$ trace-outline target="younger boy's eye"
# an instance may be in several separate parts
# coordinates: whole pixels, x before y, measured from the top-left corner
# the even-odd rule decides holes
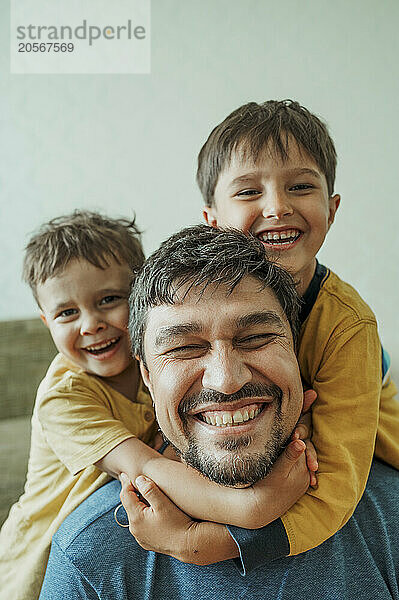
[[[103,298],[102,299],[100,303],[101,304],[107,304],[115,302],[121,299],[121,296],[115,295],[110,295]]]
[[[72,309],[66,309],[60,312],[57,316],[58,317],[65,318],[73,316],[73,315],[77,314],[77,309],[70,308]]]

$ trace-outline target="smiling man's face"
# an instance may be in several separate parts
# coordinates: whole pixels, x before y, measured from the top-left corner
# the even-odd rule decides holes
[[[163,433],[186,462],[217,482],[227,485],[238,485],[257,481],[266,475],[289,437],[298,419],[302,406],[302,387],[289,324],[277,299],[270,289],[261,289],[259,281],[247,275],[230,295],[224,286],[209,286],[201,297],[194,286],[181,303],[153,307],[148,312],[144,342],[146,365],[141,365],[143,377],[152,394],[159,424]]]

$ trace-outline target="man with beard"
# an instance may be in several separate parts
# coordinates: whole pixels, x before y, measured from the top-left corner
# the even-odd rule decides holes
[[[145,264],[135,282],[131,297],[130,333],[135,354],[140,358],[142,375],[151,392],[161,432],[183,461],[221,485],[240,486],[257,481],[267,474],[288,441],[302,409],[302,388],[295,352],[297,298],[289,276],[266,259],[261,243],[240,233],[199,226],[183,230],[165,242]],[[192,520],[174,506],[148,478],[140,477],[134,482],[149,506],[134,495],[132,485],[123,478],[122,497],[135,538],[115,524],[114,513],[118,503],[119,481],[111,482],[88,498],[64,523],[54,538],[41,599],[80,598],[118,600],[126,598],[220,599],[243,598],[355,598],[399,598],[398,579],[399,554],[397,501],[399,486],[397,471],[375,462],[364,497],[349,522],[331,539],[305,554],[270,561],[269,545],[273,542],[274,525],[255,531]],[[228,536],[231,545],[230,560],[200,567],[203,534],[212,548],[212,536]]]

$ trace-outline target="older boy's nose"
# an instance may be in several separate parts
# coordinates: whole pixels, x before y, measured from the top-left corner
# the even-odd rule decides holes
[[[282,192],[275,191],[271,193],[266,197],[262,212],[264,218],[269,219],[275,218],[276,219],[280,219],[285,216],[293,215],[293,209],[286,195]]]
[[[80,331],[80,335],[92,335],[106,328],[106,324],[100,319],[102,318],[95,315],[88,315],[82,319]]]
[[[241,389],[244,385],[252,380],[252,373],[248,366],[242,360],[239,356],[236,356],[234,351],[229,352],[215,352],[209,356],[202,377],[202,386],[207,389],[211,389],[226,394],[232,394]]]

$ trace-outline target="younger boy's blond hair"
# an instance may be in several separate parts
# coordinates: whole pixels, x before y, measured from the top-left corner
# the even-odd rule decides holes
[[[110,257],[120,264],[126,263],[130,266],[133,274],[140,268],[145,259],[140,239],[140,233],[134,221],[106,217],[97,212],[76,210],[73,213],[55,218],[42,225],[31,238],[25,249],[23,268],[23,279],[31,288],[34,298],[40,307],[37,292],[37,285],[42,284],[48,279],[63,271],[69,262],[74,259],[82,259],[103,270],[108,267]]]

